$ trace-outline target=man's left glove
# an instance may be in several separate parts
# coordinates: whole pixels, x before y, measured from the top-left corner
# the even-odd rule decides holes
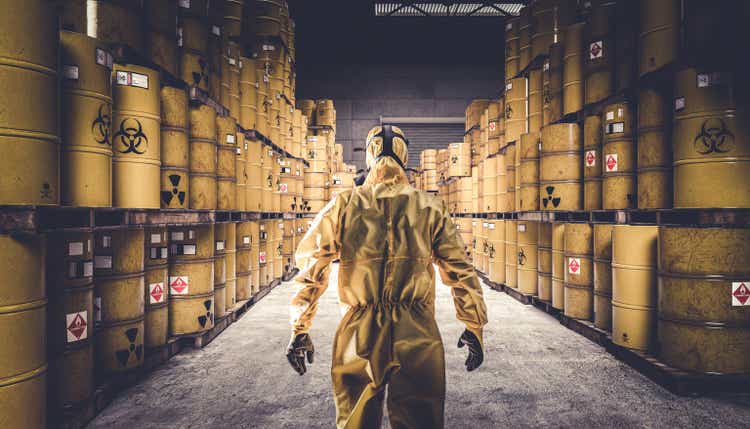
[[[302,333],[295,336],[290,343],[287,349],[287,357],[289,362],[294,369],[296,371],[301,375],[305,374],[306,370],[305,359],[306,356],[309,363],[313,363],[314,347],[309,335],[306,333]]]
[[[483,362],[483,353],[482,346],[478,338],[470,330],[465,330],[461,336],[458,343],[458,348],[462,348],[464,345],[468,346],[469,354],[465,363],[467,371],[472,371],[480,366]]]

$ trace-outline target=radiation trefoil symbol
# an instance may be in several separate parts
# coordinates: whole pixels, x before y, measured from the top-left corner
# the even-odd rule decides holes
[[[525,265],[526,261],[527,258],[523,249],[522,248],[518,254],[518,265],[521,266]]]
[[[734,147],[734,135],[728,130],[724,121],[720,118],[711,118],[704,121],[701,127],[701,132],[696,137],[694,141],[694,149],[700,154],[705,155],[713,152],[720,153],[730,152]]]
[[[125,331],[125,335],[130,343],[128,348],[123,350],[119,350],[114,353],[118,362],[122,367],[125,367],[133,354],[139,362],[141,358],[143,353],[143,345],[136,345],[135,342],[138,335],[138,328],[132,328]]]
[[[177,197],[181,205],[185,205],[184,204],[186,197],[186,193],[179,190],[179,185],[182,178],[178,175],[170,175],[168,177],[172,187],[172,191],[162,191],[161,193],[162,201],[167,205],[171,204],[174,197]]]
[[[93,122],[91,128],[94,135],[94,139],[98,144],[110,145],[110,131],[111,119],[109,114],[104,109],[108,106],[103,103],[99,106],[97,118]]]
[[[122,146],[119,150],[122,154],[133,153],[140,155],[146,152],[148,144],[148,139],[143,131],[143,127],[139,120],[134,118],[124,118],[121,122],[118,132],[113,136],[116,140],[119,136],[119,141]]]
[[[205,315],[202,315],[198,317],[198,321],[201,327],[205,328],[208,322],[214,323],[213,322],[213,313],[209,310],[211,310],[212,300],[208,300],[203,302],[204,308],[205,306],[206,311]]]
[[[544,208],[547,208],[549,204],[556,208],[558,207],[561,201],[561,197],[554,197],[553,195],[555,188],[552,186],[547,186],[545,189],[547,193],[547,196],[542,198],[542,203]]]

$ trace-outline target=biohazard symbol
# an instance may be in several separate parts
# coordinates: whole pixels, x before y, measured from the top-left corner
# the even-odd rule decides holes
[[[483,253],[488,253],[488,243],[485,241],[483,244]]]
[[[123,147],[119,151],[124,154],[128,153],[143,154],[146,152],[148,144],[148,138],[143,132],[143,127],[139,120],[134,118],[125,118],[121,123],[118,132],[113,136],[116,140],[119,136],[119,141]],[[141,146],[145,146],[142,150]]]
[[[202,328],[205,328],[207,323],[209,322],[213,323],[213,313],[209,310],[211,309],[212,301],[208,300],[203,302],[203,304],[206,310],[206,314],[198,317],[198,321]]]
[[[51,199],[52,197],[52,191],[51,186],[49,183],[45,182],[45,184],[44,182],[40,191],[41,198],[46,199]]]
[[[315,159],[315,151],[313,150],[309,150],[308,153],[308,159]]]
[[[131,328],[126,331],[125,335],[130,343],[128,349],[120,350],[116,351],[115,354],[117,360],[122,367],[126,366],[132,355],[135,355],[137,360],[141,360],[143,349],[143,344],[136,346],[135,342],[138,334],[138,328]]]
[[[555,188],[552,186],[547,186],[545,189],[547,193],[547,196],[542,198],[542,201],[544,208],[547,208],[550,203],[553,207],[557,208],[561,202],[561,198],[553,196]]]
[[[281,119],[279,114],[277,114],[276,118],[276,122],[277,126],[280,126],[281,124]]]
[[[456,164],[458,160],[458,156],[454,155],[451,159],[452,163],[455,164]]]
[[[272,188],[273,186],[273,179],[272,175],[268,175],[266,179],[268,188]]]
[[[518,265],[521,266],[525,265],[526,260],[527,258],[523,249],[521,249],[518,254]]]
[[[277,250],[277,254],[278,256],[282,256],[283,250],[282,245],[278,245]]]
[[[172,187],[172,191],[162,191],[161,193],[162,201],[167,205],[171,204],[174,197],[177,197],[181,205],[185,205],[184,204],[186,197],[186,193],[183,191],[179,191],[179,185],[181,180],[181,176],[177,175],[169,175],[168,177]]]
[[[495,250],[494,245],[490,244],[489,251],[489,256],[490,258],[494,258],[495,254]]]
[[[710,118],[703,122],[700,134],[694,139],[694,149],[700,154],[705,155],[713,152],[720,153],[724,153],[732,151],[734,147],[734,135],[728,130],[724,121],[720,118]]]
[[[506,119],[510,119],[511,118],[513,114],[513,110],[510,105],[506,105],[505,114]]]
[[[94,135],[94,139],[98,144],[110,145],[110,131],[111,119],[110,115],[106,113],[104,109],[108,106],[104,103],[99,106],[97,118],[93,122],[91,128]]]

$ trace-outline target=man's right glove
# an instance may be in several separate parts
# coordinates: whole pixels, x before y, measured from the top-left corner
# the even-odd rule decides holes
[[[296,371],[301,375],[305,374],[306,370],[305,361],[306,356],[309,363],[313,363],[314,347],[309,335],[306,333],[302,333],[296,335],[289,344],[286,354],[289,362],[294,369]]]
[[[465,330],[461,336],[458,343],[458,348],[462,348],[464,345],[468,346],[469,354],[465,363],[467,371],[472,371],[480,366],[483,362],[483,353],[482,346],[478,338],[470,330]]]

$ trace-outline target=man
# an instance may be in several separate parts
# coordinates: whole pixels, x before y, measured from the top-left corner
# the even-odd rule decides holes
[[[468,346],[467,371],[473,371],[483,362],[482,328],[487,322],[486,309],[478,279],[464,252],[464,246],[444,204],[438,197],[416,190],[409,185],[405,172],[408,142],[399,128],[387,126],[372,128],[367,137],[367,162],[369,173],[363,185],[337,195],[318,215],[298,246],[295,259],[301,270],[295,279],[301,287],[291,303],[292,339],[287,351],[288,361],[301,375],[305,373],[305,356],[312,364],[314,348],[308,332],[317,308],[317,302],[327,287],[332,260],[340,259],[338,299],[346,312],[341,321],[334,340],[332,374],[338,428],[379,428],[382,420],[382,405],[387,385],[389,418],[392,428],[443,428],[445,388],[444,349],[434,316],[435,294],[433,261],[438,265],[444,283],[451,287],[457,316],[468,327],[459,339],[459,347]]]

